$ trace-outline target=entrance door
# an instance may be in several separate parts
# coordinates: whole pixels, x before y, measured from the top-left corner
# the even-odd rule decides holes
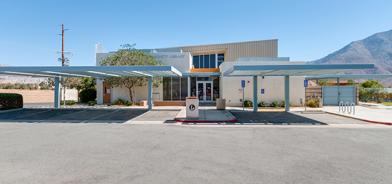
[[[197,86],[196,92],[197,90],[197,95],[200,101],[206,102],[211,101],[213,100],[212,95],[213,85],[212,81],[197,81]]]
[[[103,103],[106,104],[110,104],[111,102],[111,87],[105,82],[103,82]]]

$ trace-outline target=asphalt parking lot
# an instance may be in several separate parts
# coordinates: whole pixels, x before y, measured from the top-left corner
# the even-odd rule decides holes
[[[387,126],[368,128],[338,128],[330,126],[245,126],[241,125],[223,126],[148,125],[92,123],[0,123],[0,183],[95,183],[250,183],[299,183],[303,184],[326,183],[390,183],[392,166],[392,129]]]
[[[140,115],[148,111],[145,109],[87,109],[71,109],[35,108],[25,108],[23,109],[17,110],[0,113],[0,122],[18,122],[41,123],[123,123]]]
[[[323,120],[319,121],[316,117],[311,118],[305,117],[299,114],[284,112],[258,112],[244,111],[240,111],[236,110],[238,111],[231,111],[231,112],[237,119],[239,123],[246,124],[268,124],[279,125],[283,124],[292,125],[292,124],[296,125],[300,124],[305,125],[325,125],[327,124],[323,122]]]

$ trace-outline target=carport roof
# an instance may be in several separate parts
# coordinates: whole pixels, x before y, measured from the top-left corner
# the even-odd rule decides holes
[[[57,66],[16,66],[12,67],[0,67],[0,74],[11,75],[19,75],[41,77],[59,77],[57,76],[66,77],[94,77],[98,78],[117,77],[131,76],[138,77],[143,77],[178,76],[182,76],[182,73],[173,66],[67,66],[63,67]]]
[[[336,78],[347,79],[382,79],[390,77],[392,77],[392,74],[343,74],[341,75],[338,74],[334,75],[327,75],[309,76],[304,77],[307,79],[332,79]]]
[[[244,63],[237,65],[235,64],[227,69],[226,71],[223,71],[223,75],[228,76],[287,76],[285,75],[294,76],[306,76],[315,75],[332,74],[336,74],[342,72],[353,70],[368,69],[373,69],[375,65],[371,64],[316,64],[296,63],[292,62],[290,63],[288,62],[284,64],[244,64]]]

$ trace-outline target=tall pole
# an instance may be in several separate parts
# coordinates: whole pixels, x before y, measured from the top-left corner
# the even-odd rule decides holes
[[[61,52],[62,62],[62,66],[66,65],[65,64],[64,48],[64,31],[65,33],[64,28],[64,24],[61,25],[62,29],[62,34],[61,32],[62,40],[62,47]]]

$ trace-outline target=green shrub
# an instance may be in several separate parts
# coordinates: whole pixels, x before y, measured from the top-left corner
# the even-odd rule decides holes
[[[263,101],[262,101],[258,103],[258,107],[268,107],[269,105],[269,104]]]
[[[306,106],[314,108],[319,107],[320,100],[315,98],[313,98],[308,100],[307,99]]]
[[[279,107],[279,105],[278,101],[274,100],[276,101],[271,102],[270,107]]]
[[[280,107],[285,107],[285,101],[283,100],[284,101],[280,101],[278,105]]]
[[[79,93],[80,97],[80,101],[83,103],[88,103],[90,101],[95,101],[96,97],[97,94],[96,89],[92,88],[88,89],[85,89],[83,90]]]
[[[65,105],[69,105],[69,106],[77,104],[76,103],[76,101],[72,100],[65,100]],[[61,101],[62,106],[64,103],[64,101]]]
[[[127,106],[132,106],[134,104],[132,102],[128,101],[126,101],[125,104]]]
[[[96,101],[89,101],[88,104],[88,106],[92,106],[96,105]]]
[[[252,101],[248,100],[244,100],[244,104],[243,102],[244,107],[253,107],[253,105]]]
[[[0,93],[0,109],[5,109],[22,108],[23,106],[23,99],[22,95],[13,93]]]
[[[129,101],[119,98],[117,99],[111,104],[116,105],[127,105],[125,104]]]

